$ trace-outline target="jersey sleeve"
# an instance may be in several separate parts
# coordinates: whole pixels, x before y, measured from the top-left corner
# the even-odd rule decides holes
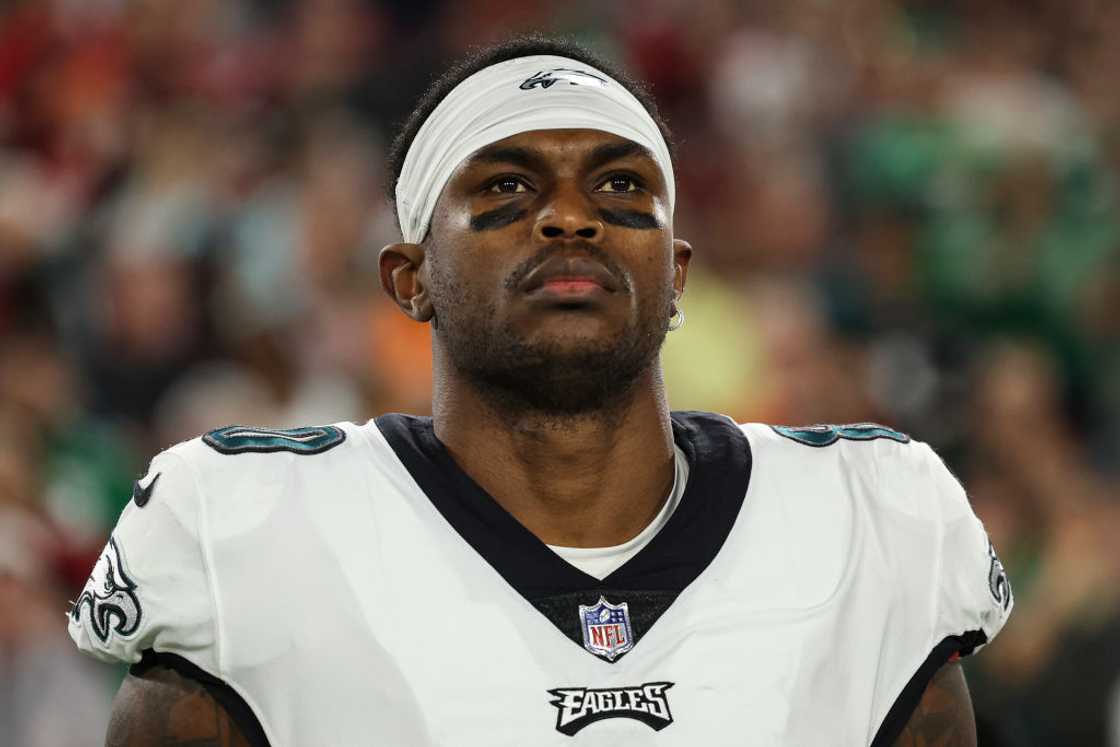
[[[215,615],[202,544],[198,532],[200,503],[193,468],[175,449],[163,452],[153,460],[147,474],[138,483],[135,499],[128,502],[85,586],[69,611],[68,632],[80,649],[104,661],[137,663],[146,649],[181,655],[206,670],[215,673]]]
[[[971,654],[992,640],[1001,630],[1012,610],[1014,602],[1009,581],[981,522],[972,509],[964,488],[936,453],[927,444],[916,442],[909,447],[905,465],[900,465],[932,522],[934,537],[930,581],[935,594],[931,641],[935,643],[951,638],[955,640],[957,652],[962,656]]]

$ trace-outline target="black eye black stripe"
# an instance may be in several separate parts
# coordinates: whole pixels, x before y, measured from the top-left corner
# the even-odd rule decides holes
[[[475,231],[495,230],[507,226],[520,220],[527,215],[528,211],[512,204],[494,209],[472,217],[470,221],[470,228]],[[609,224],[628,228],[646,230],[658,229],[662,227],[654,215],[638,211],[600,209],[599,214],[602,219]]]
[[[507,226],[520,220],[527,215],[528,211],[514,204],[510,204],[471,217],[470,226],[472,230],[477,231],[494,230]]]
[[[662,226],[653,214],[630,210],[616,210],[600,209],[599,214],[604,221],[610,224],[633,229],[658,229]]]

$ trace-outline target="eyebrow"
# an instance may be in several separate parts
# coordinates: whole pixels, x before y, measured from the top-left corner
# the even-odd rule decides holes
[[[480,150],[471,157],[471,161],[487,163],[496,163],[511,164],[532,170],[543,170],[545,164],[542,156],[538,153],[529,149],[518,147],[487,147]]]
[[[509,164],[532,170],[543,171],[547,169],[546,159],[538,152],[528,148],[508,146],[494,146],[481,149],[472,156],[470,160],[475,162]],[[643,156],[655,161],[651,152],[643,146],[635,142],[627,140],[623,142],[602,144],[593,149],[586,159],[585,167],[589,170],[593,170],[613,161],[636,155]]]
[[[596,147],[587,158],[586,166],[590,171],[613,161],[632,156],[638,155],[654,160],[652,153],[645,147],[633,141],[628,140],[623,142],[604,144]]]

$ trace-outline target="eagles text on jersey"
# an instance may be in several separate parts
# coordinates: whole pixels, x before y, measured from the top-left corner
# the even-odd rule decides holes
[[[254,743],[275,745],[886,745],[909,717],[905,699],[954,654],[970,655],[999,632],[1014,604],[1005,573],[960,485],[928,446],[876,424],[795,428],[736,424],[721,415],[677,411],[671,416],[676,444],[688,460],[688,479],[679,503],[663,527],[641,551],[600,581],[569,564],[517,522],[456,465],[426,419],[390,414],[369,422],[283,430],[230,426],[173,447],[154,458],[70,614],[70,634],[82,649],[104,660],[175,667],[219,695]],[[532,85],[566,79],[555,70]]]

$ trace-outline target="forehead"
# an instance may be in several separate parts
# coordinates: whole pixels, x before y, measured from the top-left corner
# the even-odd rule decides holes
[[[460,166],[460,171],[477,165],[523,161],[526,155],[554,166],[564,164],[577,165],[627,158],[645,160],[656,167],[656,162],[652,153],[645,147],[633,141],[612,133],[590,129],[547,129],[520,133],[500,140],[478,149],[466,158]]]

